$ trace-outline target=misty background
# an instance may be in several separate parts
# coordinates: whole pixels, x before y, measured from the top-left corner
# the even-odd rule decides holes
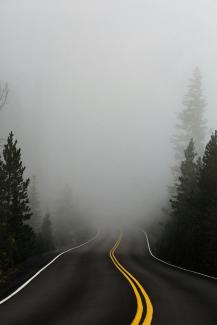
[[[6,138],[10,130],[13,130],[22,148],[23,159],[26,166],[28,175],[36,175],[43,209],[52,209],[66,183],[71,187],[75,204],[91,216],[109,220],[118,218],[135,219],[143,217],[149,219],[159,214],[168,195],[167,189],[171,176],[170,166],[174,163],[171,139],[176,121],[176,113],[181,110],[183,96],[186,92],[189,78],[195,66],[199,66],[203,77],[204,92],[208,101],[206,115],[210,129],[215,128],[217,98],[216,94],[217,74],[217,3],[210,0],[174,1],[125,1],[121,0],[101,1],[46,1],[20,0],[18,6],[15,0],[0,0],[0,7],[0,81],[8,83],[10,91],[6,106],[1,113],[0,124],[0,137]]]

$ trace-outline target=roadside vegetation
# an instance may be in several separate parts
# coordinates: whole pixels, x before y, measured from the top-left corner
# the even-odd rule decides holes
[[[206,102],[202,92],[202,81],[199,69],[196,69],[192,79],[190,79],[189,90],[183,101],[184,107],[183,111],[178,115],[179,121],[177,127],[177,133],[173,139],[175,152],[176,164],[172,169],[174,181],[169,190],[170,197],[166,211],[167,219],[157,245],[157,255],[162,258],[174,264],[200,272],[212,275],[217,276],[217,187],[217,131],[213,132],[206,146],[204,146],[204,142],[207,137],[207,126],[204,117],[204,110],[206,106]]]
[[[40,204],[40,197],[37,185],[37,180],[35,176],[28,178],[26,168],[23,164],[21,149],[12,131],[10,132],[5,143],[1,143],[0,150],[0,284],[5,282],[8,276],[19,270],[26,261],[31,258],[41,265],[40,260],[49,259],[48,252],[53,257],[54,251],[74,244],[89,236],[91,231],[90,228],[81,221],[82,218],[75,209],[72,203],[72,194],[67,186],[62,197],[60,198],[57,209],[51,216],[50,212],[43,213]],[[6,105],[8,94],[8,85],[4,87],[0,87],[0,111]]]
[[[58,208],[53,218],[48,211],[43,218],[42,215],[38,192],[36,184],[36,178],[25,178],[25,168],[22,161],[21,150],[11,131],[3,148],[0,158],[0,278],[0,282],[4,281],[8,274],[17,270],[17,266],[31,257],[49,252],[69,246],[81,241],[89,236],[91,231],[89,227],[81,222],[82,218],[74,208],[72,204],[72,199],[70,189],[66,186],[63,196],[59,201]]]
[[[49,215],[46,215],[37,233],[30,225],[30,222],[32,215],[31,207],[29,201],[29,197],[28,190],[30,182],[30,179],[24,177],[25,168],[23,165],[21,155],[21,149],[17,147],[17,140],[15,140],[12,132],[11,131],[3,148],[2,156],[0,156],[0,273],[2,279],[9,272],[15,269],[16,266],[31,256],[44,252],[48,250],[54,249],[51,224]]]

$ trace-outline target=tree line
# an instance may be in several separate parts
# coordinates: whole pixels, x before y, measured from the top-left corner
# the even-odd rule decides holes
[[[204,142],[207,135],[207,130],[206,121],[204,118],[204,110],[206,102],[202,92],[201,76],[198,68],[196,69],[190,83],[188,92],[185,97],[183,103],[185,107],[179,115],[178,133],[174,139],[176,157],[178,162],[173,169],[174,181],[171,187],[169,205],[167,212],[169,216],[157,246],[157,252],[158,256],[177,265],[197,271],[217,276],[217,171],[217,131],[213,132],[205,147]],[[183,146],[187,143],[186,147]]]
[[[17,264],[31,256],[54,248],[50,216],[47,214],[40,225],[37,229],[33,226],[35,221],[32,217],[35,217],[34,205],[32,212],[29,200],[29,189],[30,179],[24,177],[25,169],[27,169],[23,165],[21,154],[21,149],[17,147],[17,141],[11,131],[3,148],[0,158],[0,274],[6,272],[11,269]]]

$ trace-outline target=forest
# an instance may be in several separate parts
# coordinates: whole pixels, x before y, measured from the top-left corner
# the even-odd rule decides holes
[[[183,109],[178,115],[178,121],[176,127],[176,132],[172,139],[172,143],[175,155],[175,162],[171,169],[173,183],[168,186],[168,194],[169,198],[161,222],[161,231],[155,248],[157,256],[176,265],[200,272],[212,275],[217,275],[217,261],[216,257],[217,245],[217,131],[212,132],[208,130],[205,114],[207,103],[203,93],[202,78],[199,68],[196,68],[189,82],[188,90],[183,100]],[[3,276],[12,271],[21,263],[30,257],[36,255],[62,247],[66,247],[70,243],[79,241],[80,237],[88,234],[88,227],[82,217],[73,205],[70,187],[66,186],[56,209],[56,216],[51,216],[49,211],[41,213],[39,194],[37,188],[37,180],[35,176],[29,178],[25,177],[25,168],[22,161],[22,153],[14,134],[10,132],[6,141],[2,146],[0,161],[0,271]],[[1,110],[5,106],[8,94],[8,86],[1,87]]]
[[[21,149],[12,131],[11,130],[5,142],[1,147],[0,164],[0,279],[0,283],[5,281],[8,274],[12,273],[18,269],[22,262],[34,256],[41,255],[46,252],[61,250],[65,247],[77,242],[88,235],[89,227],[83,223],[79,214],[72,205],[72,198],[70,188],[66,186],[60,199],[55,213],[58,217],[51,218],[49,211],[43,213],[40,208],[40,204],[35,175],[30,178],[25,177],[25,173],[26,167],[23,165]],[[8,94],[8,86],[0,88],[0,110],[5,106]]]
[[[127,325],[212,325],[217,324],[216,304],[217,290],[217,100],[216,92],[217,76],[217,2],[212,0],[158,0],[64,1],[2,0],[0,6],[0,207],[0,325],[72,325]]]
[[[209,132],[205,115],[205,110],[207,103],[203,94],[202,79],[200,69],[196,68],[189,82],[188,91],[183,100],[183,109],[178,115],[177,131],[172,140],[174,148],[176,163],[171,169],[173,176],[173,183],[169,188],[169,201],[165,210],[166,218],[161,235],[156,248],[157,255],[167,261],[179,266],[210,275],[217,276],[217,260],[216,256],[217,250],[217,149],[217,131]]]

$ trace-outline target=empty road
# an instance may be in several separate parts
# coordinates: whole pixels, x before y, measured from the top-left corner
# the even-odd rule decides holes
[[[127,324],[140,325],[156,324],[163,325],[213,325],[217,324],[217,281],[208,279],[166,266],[151,257],[148,250],[146,238],[140,230],[108,233],[103,231],[91,242],[77,249],[68,252],[60,257],[40,274],[22,290],[0,306],[0,325],[32,325],[37,324],[73,325],[93,324],[106,325],[123,325]]]

